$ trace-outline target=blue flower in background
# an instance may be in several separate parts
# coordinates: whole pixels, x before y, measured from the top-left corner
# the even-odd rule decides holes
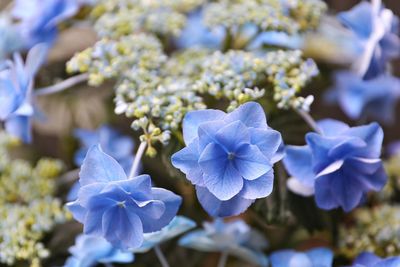
[[[243,220],[237,220],[224,223],[223,219],[217,219],[211,223],[204,223],[204,229],[200,230],[196,230],[187,234],[179,240],[179,245],[197,250],[208,252],[225,252],[248,262],[262,266],[268,266],[268,259],[262,251],[268,244],[261,233],[251,229]]]
[[[338,19],[357,36],[364,47],[363,52],[359,59],[354,63],[355,71],[362,77],[369,79],[378,76],[386,71],[386,66],[388,61],[400,55],[400,39],[398,35],[399,27],[399,19],[394,15],[392,11],[383,7],[380,0],[370,2],[363,1],[348,11],[339,13]]]
[[[174,238],[196,227],[196,223],[188,218],[181,216],[176,216],[170,223],[159,231],[151,233],[144,234],[144,240],[142,244],[139,248],[133,250],[134,253],[144,253],[161,244],[162,243]]]
[[[130,168],[134,159],[133,153],[134,147],[134,143],[131,137],[125,136],[121,134],[115,129],[107,125],[104,125],[95,130],[76,129],[74,132],[74,136],[79,140],[82,146],[76,153],[74,159],[75,164],[78,166],[82,165],[84,159],[89,149],[89,148],[99,143],[104,152],[112,157],[122,166],[126,173],[130,173]]]
[[[385,184],[387,179],[380,156],[383,134],[381,127],[376,122],[368,125],[350,128],[347,124],[337,121],[328,119],[318,122],[322,134],[310,133],[306,135],[306,146],[287,146],[284,161],[285,167],[292,177],[288,182],[289,188],[294,192],[303,195],[312,195],[315,191],[315,197],[318,207],[329,210],[340,206],[346,211],[350,211],[358,205],[367,192],[381,190]]]
[[[273,186],[273,164],[282,158],[282,154],[277,152],[282,142],[280,133],[268,127],[264,111],[258,103],[250,102],[241,106],[234,111],[227,114],[219,110],[204,110],[188,112],[183,120],[183,134],[186,147],[172,156],[172,164],[186,174],[187,178],[196,186],[197,196],[204,209],[212,216],[231,216],[239,214],[246,210],[256,199],[266,197],[271,193]]]
[[[214,49],[219,48],[225,35],[225,30],[222,28],[218,28],[211,30],[206,27],[203,22],[203,10],[197,10],[188,15],[186,26],[182,31],[179,37],[176,41],[178,48],[188,48],[196,46],[214,48]]]
[[[107,264],[108,263],[129,263],[134,261],[134,255],[130,252],[125,252],[118,249],[112,246],[111,244],[101,237],[89,236],[81,234],[82,235],[77,236],[75,245],[69,248],[69,252],[73,255],[69,257],[63,267],[90,267],[95,266],[99,263]]]
[[[0,42],[0,60],[2,60],[8,56],[10,54],[22,48],[23,46],[23,42],[22,37],[16,26],[12,23],[12,19],[9,17],[5,15],[0,14],[0,37],[1,35]]]
[[[271,254],[270,259],[272,267],[332,267],[333,261],[333,255],[332,251],[326,248],[317,248],[302,252],[297,252],[293,250],[282,250]]]
[[[395,117],[395,109],[396,103],[400,96],[400,79],[387,75],[382,75],[370,80],[364,80],[352,72],[338,72],[335,76],[335,88],[328,93],[328,101],[337,101],[340,105],[343,111],[352,119],[359,119],[362,117],[369,117],[379,119],[386,122],[392,122]]]
[[[385,259],[383,259],[377,256],[372,253],[366,252],[364,252],[357,257],[352,266],[353,267],[396,267],[400,266],[400,257],[392,257]]]
[[[34,79],[34,77],[42,63],[44,62],[47,51],[47,47],[41,44],[34,47],[29,51],[25,64],[19,54],[14,54],[14,61],[6,61],[0,71],[0,121],[4,123],[5,129],[8,133],[19,138],[25,142],[31,142],[31,117],[34,113],[34,109],[32,103],[32,94]]]
[[[59,23],[75,15],[78,11],[80,7],[84,2],[77,0],[16,0],[13,10],[13,16],[19,20],[19,28],[24,37],[27,48],[31,47],[36,44],[44,42],[50,45],[54,42],[58,32],[57,28]]]
[[[161,188],[151,187],[151,177],[147,175],[142,175],[129,179],[120,165],[111,157],[103,152],[99,146],[93,146],[88,152],[81,169],[80,173],[78,197],[76,201],[67,204],[75,219],[84,224],[84,234],[103,237],[115,247],[124,249],[129,248],[137,248],[141,246],[143,241],[143,233],[148,233],[161,230],[164,226],[168,225],[175,216],[182,201],[180,197],[169,191]]]

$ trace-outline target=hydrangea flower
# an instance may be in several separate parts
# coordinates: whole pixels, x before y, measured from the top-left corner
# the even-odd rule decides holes
[[[97,265],[97,263],[101,263],[105,264],[110,263],[129,263],[134,261],[134,255],[130,252],[125,252],[112,246],[111,244],[104,239],[100,237],[91,236],[80,234],[82,235],[77,236],[75,245],[69,248],[69,252],[73,255],[69,257],[63,267],[92,267]]]
[[[134,157],[133,155],[134,145],[132,138],[122,135],[115,129],[114,129],[108,125],[104,125],[95,130],[77,129],[74,131],[74,135],[80,142],[82,146],[76,153],[74,159],[75,164],[79,166],[82,165],[84,159],[90,147],[91,147],[99,143],[103,150],[103,151],[115,159],[123,168],[126,173],[129,173]]]
[[[392,257],[384,259],[381,258],[377,256],[372,253],[366,252],[364,252],[359,255],[354,262],[352,266],[353,267],[396,267],[400,266],[400,257]]]
[[[293,250],[282,250],[271,254],[270,259],[272,267],[328,267],[332,267],[333,261],[333,255],[332,251],[326,248],[315,248],[304,252],[297,252]]]
[[[53,43],[57,35],[58,30],[57,27],[59,23],[73,16],[78,12],[80,5],[86,2],[79,0],[16,0],[13,9],[13,16],[20,20],[19,28],[25,39],[26,46],[29,48],[36,44],[43,42],[49,44]]]
[[[261,234],[256,231],[251,229],[242,219],[224,223],[223,219],[216,219],[214,222],[210,223],[205,222],[203,230],[196,230],[187,234],[179,240],[179,245],[197,250],[208,252],[222,252],[237,257],[250,263],[256,264],[260,266],[268,266],[268,258],[261,251],[266,248],[268,244]]]
[[[335,77],[336,88],[330,91],[328,97],[332,100],[337,100],[343,111],[352,119],[359,119],[365,116],[379,119],[386,122],[390,122],[394,120],[395,105],[400,96],[400,79],[389,75],[382,75],[370,80],[364,80],[357,75],[351,72],[338,72]]]
[[[364,45],[364,50],[359,59],[354,64],[355,70],[359,75],[367,79],[375,77],[385,72],[388,60],[392,59],[400,55],[400,39],[398,35],[399,25],[399,19],[395,16],[391,10],[384,8],[380,0],[373,0],[370,2],[363,1],[348,11],[339,13],[337,18],[356,35]]]
[[[329,119],[320,121],[318,125],[323,134],[311,133],[306,134],[306,146],[287,146],[284,162],[286,169],[293,178],[289,179],[288,184],[289,188],[296,193],[303,195],[311,195],[315,193],[316,204],[321,208],[329,210],[340,206],[346,211],[350,211],[358,205],[367,192],[381,190],[386,183],[387,179],[380,156],[383,134],[381,127],[376,122],[368,125],[350,128],[347,124],[337,121]]]
[[[30,123],[34,110],[32,103],[32,94],[34,79],[36,73],[43,62],[47,53],[47,47],[44,45],[37,45],[29,51],[25,64],[19,54],[14,54],[14,61],[6,61],[0,71],[0,121],[4,124],[6,131],[10,134],[19,138],[25,142],[31,142],[31,127]]]
[[[139,248],[133,250],[133,252],[138,253],[144,253],[161,244],[162,243],[174,238],[196,227],[196,223],[188,218],[181,216],[176,216],[170,223],[159,231],[151,233],[144,234],[144,240],[142,244]]]
[[[268,127],[264,111],[258,103],[250,102],[241,106],[232,112],[227,114],[219,110],[212,109],[188,112],[183,120],[183,134],[186,147],[176,153],[172,157],[172,164],[186,174],[187,178],[196,186],[197,196],[204,209],[212,216],[231,216],[239,214],[246,210],[256,199],[266,197],[271,193],[273,186],[273,164],[282,158],[282,154],[277,152],[282,142],[280,133]]]
[[[136,248],[140,247],[143,241],[143,233],[148,233],[158,231],[168,224],[175,216],[181,203],[182,198],[167,190],[151,186],[151,179],[149,175],[142,175],[128,179],[122,167],[111,157],[103,152],[99,146],[93,146],[88,152],[80,171],[80,188],[78,192],[78,197],[76,201],[67,204],[75,219],[84,224],[84,234],[103,237],[115,247],[124,249],[129,248]]]

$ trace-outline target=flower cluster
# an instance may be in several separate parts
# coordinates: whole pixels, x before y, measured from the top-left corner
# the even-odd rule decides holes
[[[372,251],[381,256],[395,256],[400,254],[400,244],[399,240],[400,234],[400,207],[396,205],[392,206],[385,204],[370,209],[368,208],[362,208],[355,211],[354,216],[354,222],[347,224],[343,224],[340,229],[340,241],[339,245],[342,253],[350,258],[354,257],[358,253],[364,251]]]
[[[288,172],[294,177],[288,181],[288,185],[291,190],[302,195],[315,195],[317,206],[323,209],[330,209],[341,207],[346,211],[350,211],[360,204],[365,194],[370,191],[380,191],[386,183],[387,177],[380,159],[380,154],[383,138],[383,131],[377,123],[352,128],[341,122],[327,119],[317,123],[322,133],[307,133],[306,138],[307,146],[287,146],[284,162]]]
[[[278,151],[282,143],[281,134],[267,126],[265,114],[261,106],[254,102],[250,102],[227,114],[218,110],[206,110],[189,112],[185,117],[183,124],[183,134],[186,147],[172,156],[172,164],[186,174],[187,179],[196,185],[197,196],[204,209],[212,216],[232,216],[244,212],[256,199],[266,197],[272,192],[274,175],[272,167],[274,163],[280,160],[282,156]]]
[[[111,157],[103,152],[99,146],[93,146],[89,150],[81,168],[79,181],[80,187],[78,193],[78,198],[74,201],[69,203],[68,206],[76,220],[84,224],[84,234],[96,236],[104,238],[114,246],[118,248],[137,248],[141,246],[143,241],[143,234],[160,230],[170,222],[176,214],[181,203],[181,198],[173,193],[165,189],[152,187],[150,176],[146,175],[142,175],[128,178],[120,165]]]
[[[263,267],[268,266],[268,259],[262,251],[267,247],[268,243],[258,231],[254,230],[242,220],[236,220],[225,223],[222,219],[217,219],[211,223],[207,222],[203,223],[204,229],[196,230],[185,235],[179,240],[179,244],[182,246],[206,252],[220,252],[237,257],[247,262],[255,264]]]
[[[59,161],[44,159],[40,160],[34,168],[27,162],[23,160],[12,160],[9,155],[8,147],[16,145],[16,140],[1,131],[0,136],[0,228],[1,235],[0,242],[0,263],[10,265],[14,265],[18,262],[27,261],[33,266],[40,266],[40,259],[48,257],[50,252],[43,246],[42,239],[47,232],[51,231],[55,224],[64,222],[67,218],[67,212],[63,208],[61,201],[53,196],[55,192],[55,179],[61,171],[63,166]]]

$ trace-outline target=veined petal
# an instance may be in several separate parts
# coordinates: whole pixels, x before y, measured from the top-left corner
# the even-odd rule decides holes
[[[254,128],[256,129],[251,129],[250,132],[251,139],[250,143],[257,146],[264,155],[266,157],[271,160],[277,152],[282,142],[281,134],[277,131],[270,129],[264,129]]]
[[[242,191],[238,194],[242,197],[246,199],[255,199],[262,198],[266,197],[272,193],[273,187],[274,175],[273,170],[272,168],[269,172],[254,180],[244,180],[244,183]]]
[[[203,151],[209,143],[217,143],[216,136],[215,136],[218,131],[219,130],[227,124],[223,121],[210,121],[212,122],[208,122],[200,124],[198,128],[198,137],[199,135],[198,143],[199,141],[198,149],[199,151]]]
[[[242,177],[248,180],[252,180],[256,179],[270,171],[272,167],[272,165],[266,157],[260,151],[257,146],[245,144],[240,147],[236,152],[232,161],[235,167],[238,171]]]
[[[230,123],[236,121],[241,121],[242,123],[248,127],[261,128],[267,128],[267,122],[266,118],[265,113],[261,105],[255,102],[249,102],[240,106],[232,112],[227,115],[224,120],[228,123]]]
[[[238,149],[238,145],[242,143],[249,143],[250,141],[250,137],[249,132],[245,125],[240,121],[236,121],[227,125],[218,131],[215,136],[216,141],[221,145],[228,151],[230,152],[234,152]]]
[[[201,154],[199,160],[199,164],[202,170],[205,174],[212,175],[222,176],[225,171],[227,165],[229,160],[228,161],[228,156],[227,152],[223,150],[223,149],[220,145],[213,143],[209,143],[206,147]]]
[[[186,114],[183,121],[183,132],[184,140],[186,145],[190,144],[193,140],[197,137],[199,125],[205,122],[218,120],[222,120],[223,118],[226,114],[223,112],[219,110],[207,109],[209,110],[205,110],[191,111]]]
[[[317,122],[319,128],[322,132],[323,135],[328,136],[335,136],[339,134],[344,131],[349,129],[349,126],[343,122],[331,119],[324,119]]]

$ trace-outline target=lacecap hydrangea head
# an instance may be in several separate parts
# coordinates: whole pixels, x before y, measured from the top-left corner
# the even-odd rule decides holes
[[[183,134],[186,147],[176,153],[172,157],[172,164],[186,174],[187,178],[196,186],[197,196],[202,206],[210,215],[223,217],[236,215],[245,211],[256,199],[266,197],[271,193],[273,186],[273,164],[282,158],[282,154],[277,151],[282,143],[281,134],[267,126],[265,114],[261,106],[253,101],[242,105],[232,112],[228,113],[211,109],[187,112],[183,122]]]
[[[375,254],[368,252],[364,252],[359,255],[355,260],[352,266],[353,267],[396,267],[400,266],[400,257],[391,257],[384,259],[375,255]]]
[[[100,237],[84,235],[85,234],[81,234],[76,237],[76,242],[73,246],[68,249],[71,255],[67,260],[64,265],[64,267],[91,267],[95,266],[99,263],[107,264],[110,263],[129,263],[134,261],[134,257],[133,253],[129,252],[123,251],[114,247],[108,242],[104,239]]]
[[[80,171],[78,198],[73,202],[67,204],[75,219],[84,224],[84,233],[90,235],[103,237],[115,247],[124,249],[131,248],[137,248],[141,246],[143,241],[143,234],[157,231],[168,225],[175,216],[181,203],[181,197],[167,190],[160,188],[152,187],[151,183],[151,179],[149,175],[142,175],[128,179],[122,167],[111,157],[103,152],[99,146],[93,146],[88,152]]]
[[[4,123],[6,132],[21,139],[23,142],[31,142],[31,117],[34,113],[34,109],[32,103],[32,94],[34,77],[44,60],[47,53],[47,47],[41,44],[32,48],[29,52],[25,64],[20,54],[15,54],[13,61],[0,62],[0,121]]]
[[[272,253],[270,257],[271,265],[273,267],[332,267],[333,261],[333,255],[332,251],[326,248],[315,248],[304,252],[297,252],[293,250],[283,250]]]
[[[386,183],[387,179],[380,156],[383,137],[383,131],[377,123],[350,128],[347,124],[334,120],[326,119],[317,123],[322,133],[307,133],[305,146],[287,146],[284,161],[285,166],[292,178],[288,180],[288,187],[294,192],[306,196],[315,194],[316,203],[318,207],[327,210],[341,207],[347,212],[355,208],[360,203],[367,192],[381,190]]]

